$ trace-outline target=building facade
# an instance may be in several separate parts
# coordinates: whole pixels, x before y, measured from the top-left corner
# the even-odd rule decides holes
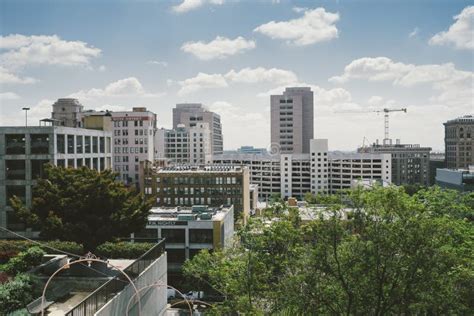
[[[474,191],[474,166],[469,169],[444,169],[438,168],[436,174],[436,184],[442,188],[453,189],[463,192],[470,192]]]
[[[210,207],[206,205],[195,205],[188,207],[155,207],[151,209],[146,228],[143,232],[135,234],[131,237],[160,238],[164,238],[168,261],[168,271],[175,271],[179,270],[186,259],[190,259],[200,251],[204,249],[211,250],[228,247],[231,244],[234,233],[234,209],[232,205],[215,207]]]
[[[233,167],[227,166],[197,166],[155,167],[149,162],[142,163],[143,181],[141,186],[142,190],[146,197],[153,198],[154,206],[170,207],[200,205],[208,205],[212,207],[217,207],[223,205],[233,205],[236,219],[241,218],[246,222],[250,212],[250,186],[249,169],[238,166]]]
[[[273,95],[270,97],[271,105],[271,138],[272,148],[278,146],[279,152],[284,154],[289,153],[299,154],[304,153],[309,153],[310,149],[310,140],[314,138],[314,108],[313,93],[309,87],[295,87],[293,88],[286,88],[282,95]]]
[[[71,98],[60,98],[52,105],[53,109],[52,114],[52,118],[60,122],[59,125],[67,127],[82,127],[82,118],[83,106],[77,99]]]
[[[113,165],[112,154],[112,132],[57,126],[34,126],[30,127],[0,127],[0,226],[16,231],[24,231],[26,227],[19,221],[15,217],[9,203],[10,197],[17,196],[23,200],[27,207],[31,206],[32,198],[32,191],[37,179],[43,176],[44,164],[51,163],[58,166],[77,168],[84,166],[98,170],[111,169]]]
[[[474,165],[474,115],[467,115],[462,117],[444,122],[445,130],[445,151],[446,167],[450,169],[467,169],[470,165]]]
[[[175,108],[173,108],[173,129],[177,129],[178,125],[182,124],[186,127],[192,128],[197,126],[198,123],[207,123],[209,126],[211,141],[211,154],[222,154],[223,150],[223,139],[221,119],[218,114],[208,110],[200,103],[186,103],[184,104],[177,104]]]
[[[431,147],[422,147],[417,144],[401,144],[398,140],[396,144],[387,143],[383,145],[375,144],[367,148],[360,148],[358,152],[378,153],[385,154],[391,154],[391,158],[392,178],[391,182],[396,185],[403,185],[407,184],[412,185],[416,184],[426,186],[430,186],[430,157]]]

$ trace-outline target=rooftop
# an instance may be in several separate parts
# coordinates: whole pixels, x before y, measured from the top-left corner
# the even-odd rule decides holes
[[[233,206],[224,205],[217,207],[209,207],[206,205],[195,205],[191,207],[154,207],[150,210],[150,214],[148,217],[149,224],[154,225],[157,223],[149,223],[153,222],[180,221],[219,221],[223,219],[228,212],[232,210]]]
[[[460,117],[450,120],[449,120],[445,123],[444,123],[445,125],[449,124],[458,123],[474,123],[474,115],[465,115],[461,117]]]
[[[172,166],[160,168],[156,171],[159,173],[224,173],[226,172],[231,173],[242,172],[243,168],[240,166],[216,165],[207,165],[203,166],[195,165],[175,165],[177,166]]]

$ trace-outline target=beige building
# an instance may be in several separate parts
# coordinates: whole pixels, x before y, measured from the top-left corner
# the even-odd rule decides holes
[[[310,140],[314,138],[314,110],[313,91],[308,87],[292,87],[286,89],[282,95],[271,95],[271,135],[272,151],[276,150],[282,153],[291,153],[298,154],[310,152]]]
[[[467,169],[470,165],[474,165],[474,115],[467,115],[462,117],[444,122],[445,130],[445,151],[446,167],[450,169]]]

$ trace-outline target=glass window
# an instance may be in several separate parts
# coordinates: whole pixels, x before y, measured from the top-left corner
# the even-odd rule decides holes
[[[74,152],[74,135],[67,135],[67,151],[69,154],[73,154]]]
[[[91,137],[89,136],[85,136],[85,153],[91,153]]]
[[[65,135],[59,134],[57,136],[57,145],[56,143],[57,149],[57,153],[65,153]]]
[[[83,153],[83,136],[81,135],[77,135],[76,138],[76,153]]]
[[[104,153],[105,151],[105,139],[104,137],[100,137],[99,139],[99,143],[100,153]]]
[[[98,137],[92,137],[93,141],[93,153],[98,153]]]
[[[26,173],[25,168],[25,160],[6,160],[5,162],[6,180],[25,180]]]
[[[190,243],[212,243],[213,241],[213,230],[211,229],[190,229],[189,232]]]
[[[31,154],[48,154],[49,152],[49,135],[47,134],[32,134],[30,135],[31,139]]]
[[[45,164],[49,163],[49,160],[31,160],[32,175],[32,179],[34,179],[43,178],[44,174],[44,172]]]
[[[5,138],[6,140],[6,154],[25,154],[26,143],[24,134],[7,134]]]
[[[85,158],[85,166],[89,168],[90,168],[91,164],[91,159],[89,158]]]
[[[96,170],[99,170],[98,165],[98,158],[93,158],[93,164],[92,168]]]
[[[68,167],[73,168],[74,168],[74,159],[68,159],[67,161]]]
[[[84,159],[80,158],[76,160],[76,167],[79,168],[83,166],[83,160]]]
[[[100,171],[106,170],[105,169],[105,161],[104,157],[101,157],[100,160]]]
[[[56,165],[59,167],[63,167],[64,169],[66,161],[63,159],[58,159]]]
[[[166,239],[164,243],[185,243],[185,230],[183,229],[161,229],[161,237]]]
[[[168,262],[171,263],[184,263],[185,259],[186,261],[185,250],[183,249],[166,249]]]

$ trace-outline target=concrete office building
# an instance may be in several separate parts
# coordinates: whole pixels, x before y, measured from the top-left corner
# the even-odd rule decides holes
[[[445,129],[445,151],[446,167],[450,169],[467,169],[470,165],[474,165],[474,115],[465,115],[465,116],[450,120],[444,123]]]
[[[430,157],[431,147],[422,147],[417,144],[401,144],[398,139],[394,145],[390,141],[386,144],[381,145],[377,143],[373,144],[371,147],[359,148],[358,152],[377,153],[384,153],[391,154],[392,181],[391,182],[396,185],[415,184],[426,186],[430,186]]]
[[[437,169],[436,176],[436,184],[442,188],[453,189],[463,192],[469,192],[474,191],[474,166],[469,169]]]
[[[156,167],[150,162],[146,162],[141,164],[143,182],[140,186],[146,197],[150,197],[154,199],[154,205],[166,207],[201,205],[207,205],[214,207],[225,205],[233,205],[235,213],[237,218],[243,218],[245,223],[250,212],[250,186],[249,169],[238,166],[234,167],[226,166],[192,166]]]
[[[212,155],[211,153],[212,139],[210,133],[209,125],[206,123],[196,123],[196,125],[192,127],[186,127],[181,124],[175,129],[161,129],[156,131],[155,136],[155,144],[158,145],[162,144],[164,150],[156,149],[155,154],[155,159],[159,159],[161,155],[166,159],[175,164],[197,164],[197,165],[210,163]]]
[[[391,183],[390,171],[391,167],[391,162],[388,155],[378,154],[342,154],[332,155],[328,153],[328,142],[324,139],[311,140],[310,154],[302,154],[263,155],[237,154],[224,154],[213,157],[213,162],[218,165],[247,166],[250,172],[250,183],[258,185],[259,189],[259,199],[268,200],[271,196],[276,194],[284,198],[295,197],[301,200],[307,192],[318,194],[335,193],[342,189],[350,188],[353,180],[365,179],[370,180],[377,180],[381,182]],[[332,168],[333,161],[335,166]]]
[[[256,148],[253,146],[242,146],[236,150],[237,153],[248,154],[268,154],[267,149],[263,148]]]
[[[177,129],[180,124],[182,124],[186,127],[191,128],[197,126],[198,123],[207,123],[209,126],[212,143],[211,144],[211,154],[222,154],[223,150],[223,142],[222,127],[220,115],[209,110],[199,103],[186,103],[182,104],[177,104],[175,108],[173,108],[173,129]]]
[[[330,168],[329,173],[330,177],[329,186],[329,190],[331,193],[335,193],[339,190],[344,189],[349,189],[359,184],[365,186],[371,183],[377,183],[381,185],[391,183],[391,154],[350,153],[330,153],[329,158]]]
[[[58,166],[78,168],[84,166],[98,170],[112,168],[112,154],[111,150],[112,136],[111,132],[100,131],[88,129],[57,126],[41,126],[17,127],[0,127],[0,225],[15,231],[24,231],[26,227],[16,219],[9,205],[9,200],[14,194],[24,201],[27,206],[31,206],[32,198],[32,191],[37,179],[43,176],[44,164],[51,163]],[[26,231],[27,235],[34,236],[31,231]]]
[[[310,140],[314,138],[314,110],[313,93],[309,87],[292,87],[285,90],[282,95],[271,95],[271,138],[272,148],[277,145],[279,151],[284,154],[289,153],[299,154],[304,153],[309,153],[310,149]]]
[[[132,238],[138,237],[143,238],[165,238],[165,245],[167,254],[169,271],[179,271],[182,265],[186,259],[190,259],[200,251],[204,249],[210,250],[228,247],[232,242],[232,238],[234,234],[234,208],[232,205],[215,207],[210,207],[206,205],[193,205],[188,207],[155,207],[151,209],[146,228],[143,232],[132,235]]]

